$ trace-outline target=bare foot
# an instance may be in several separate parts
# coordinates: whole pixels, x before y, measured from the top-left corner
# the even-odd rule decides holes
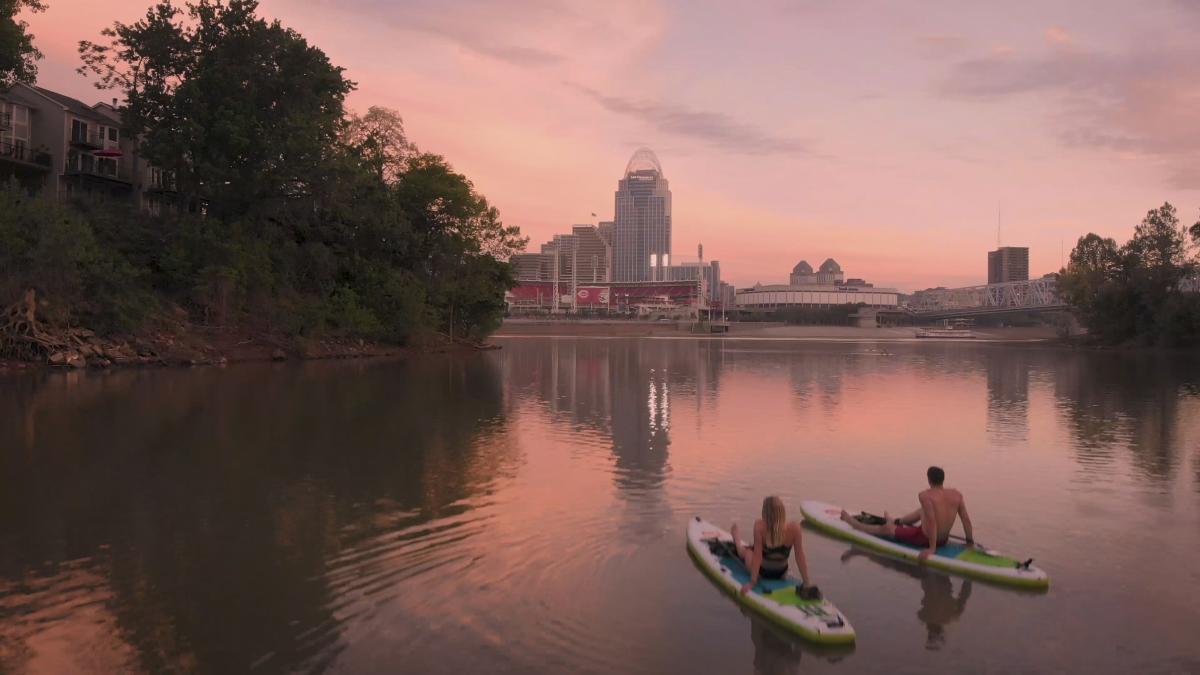
[[[851,522],[852,519],[848,512],[843,509],[840,514],[840,519],[848,523]]]

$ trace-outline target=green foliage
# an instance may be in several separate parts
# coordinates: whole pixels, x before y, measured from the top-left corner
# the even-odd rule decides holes
[[[0,90],[8,88],[17,82],[32,84],[36,80],[37,70],[36,61],[42,58],[42,54],[33,43],[33,36],[27,32],[28,24],[16,18],[18,13],[24,9],[33,12],[45,11],[45,4],[40,0],[0,0]]]
[[[173,173],[182,191],[208,201],[210,213],[235,216],[263,206],[270,208],[282,200],[314,199],[326,177],[344,121],[343,100],[354,87],[320,50],[277,21],[269,23],[256,15],[257,0],[199,1],[181,9],[166,1],[153,6],[141,20],[131,24],[118,23],[104,32],[109,44],[81,41],[82,71],[98,75],[101,86],[121,88],[127,97],[122,119],[129,133],[140,137],[140,152],[147,160]]]
[[[41,297],[50,299],[50,304],[43,309],[50,318],[65,323],[85,324],[108,330],[125,330],[135,327],[157,304],[144,285],[142,273],[118,252],[102,244],[91,224],[78,212],[65,206],[30,197],[13,184],[0,191],[0,269],[7,271],[0,279],[0,298],[5,305],[16,299],[25,288],[37,289]]]
[[[405,138],[399,113],[374,106],[365,116],[345,116],[343,102],[352,85],[323,53],[290,29],[258,19],[254,0],[198,1],[181,9],[165,1],[152,7],[141,21],[107,29],[108,44],[80,43],[85,70],[98,74],[102,85],[119,88],[125,96],[124,121],[150,164],[173,171],[181,197],[156,217],[129,206],[88,199],[66,207],[30,200],[13,188],[0,199],[0,268],[16,271],[0,279],[0,302],[32,285],[102,326],[134,327],[156,306],[180,306],[197,322],[317,337],[328,335],[405,342],[433,332],[480,339],[498,325],[504,309],[503,294],[514,282],[507,259],[526,245],[517,228],[503,225],[496,210],[440,156],[420,152]]]
[[[1186,279],[1197,273],[1197,263],[1189,248],[1189,238],[1196,240],[1200,222],[1188,229],[1181,227],[1175,209],[1169,203],[1149,212],[1135,230],[1134,235],[1125,245],[1118,247],[1115,241],[1092,234],[1081,237],[1071,254],[1069,266],[1060,273],[1059,287],[1064,298],[1076,311],[1091,335],[1109,344],[1134,343],[1180,346],[1200,344],[1200,297],[1181,288]]]

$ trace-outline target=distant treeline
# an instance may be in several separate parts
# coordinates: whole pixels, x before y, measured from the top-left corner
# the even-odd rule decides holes
[[[176,192],[172,207],[152,216],[130,205],[90,199],[60,205],[28,196],[12,185],[0,192],[0,304],[14,301],[26,288],[36,288],[52,318],[106,330],[134,330],[173,307],[182,307],[195,321],[281,331],[296,335],[336,335],[404,342],[423,332],[480,337],[496,327],[502,317],[504,292],[513,282],[507,259],[525,245],[517,228],[502,225],[497,211],[439,156],[420,152],[407,140],[398,114],[374,106],[362,117],[348,112],[343,101],[355,85],[323,53],[290,28],[258,18],[255,0],[232,0],[224,3],[155,4],[141,20],[104,30],[104,43],[80,42],[83,70],[124,95],[124,133],[139,139],[139,156],[165,171]]]
[[[1080,238],[1072,252],[1068,266],[1061,272],[1059,284],[1063,297],[1073,308],[1094,339],[1106,344],[1135,344],[1179,347],[1200,345],[1200,295],[1193,286],[1200,268],[1196,250],[1200,245],[1200,221],[1189,227],[1181,226],[1174,207],[1167,202],[1162,207],[1149,211],[1128,242],[1119,246],[1114,240],[1091,233]]]

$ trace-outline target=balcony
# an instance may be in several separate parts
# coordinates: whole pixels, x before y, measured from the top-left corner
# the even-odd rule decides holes
[[[98,131],[81,132],[77,130],[72,130],[70,137],[71,144],[79,147],[91,149],[102,149],[104,146],[104,139],[102,134]]]
[[[177,192],[176,183],[172,175],[166,174],[161,174],[156,176],[152,176],[147,183],[145,189],[148,192],[169,193],[173,193]]]
[[[41,170],[49,170],[51,166],[51,158],[48,153],[39,151],[37,152],[29,150],[23,143],[14,143],[5,141],[0,143],[0,161],[6,161]]]
[[[65,172],[67,176],[74,176],[86,178],[97,178],[124,183],[132,183],[128,167],[120,163],[95,162],[94,164],[67,168]]]

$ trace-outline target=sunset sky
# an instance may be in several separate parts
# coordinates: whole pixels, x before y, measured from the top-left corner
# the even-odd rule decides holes
[[[907,290],[937,285],[969,285],[986,281],[986,251],[996,246],[999,209],[1005,245],[1029,245],[1032,275],[1053,271],[1079,235],[1092,231],[1124,240],[1147,210],[1170,200],[1191,224],[1200,210],[1200,0],[970,3],[926,2],[916,10],[901,3],[508,0],[504,2],[433,0],[264,0],[260,11],[305,35],[359,84],[349,103],[357,111],[378,104],[400,111],[411,141],[446,158],[537,245],[573,224],[612,218],[615,185],[633,151],[645,144],[658,154],[673,192],[675,259],[694,257],[697,242],[722,263],[723,276],[739,285],[784,282],[795,261],[837,258],[848,275]],[[92,102],[111,98],[77,73],[77,41],[96,38],[103,27],[142,16],[150,0],[48,0],[49,11],[26,17],[43,53],[39,84]]]

